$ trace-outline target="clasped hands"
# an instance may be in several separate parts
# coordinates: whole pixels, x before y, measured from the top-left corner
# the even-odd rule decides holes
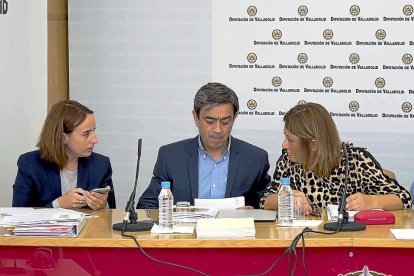
[[[59,204],[62,208],[79,208],[87,206],[93,210],[103,209],[107,204],[108,192],[104,193],[90,192],[85,190],[81,188],[75,188],[58,198]]]

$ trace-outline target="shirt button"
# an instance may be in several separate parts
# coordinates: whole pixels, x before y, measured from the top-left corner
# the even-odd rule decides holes
[[[226,157],[222,158],[225,160],[228,158]]]
[[[218,165],[215,163],[214,166],[215,167]]]
[[[217,185],[213,184],[213,188],[217,187],[215,186]]]

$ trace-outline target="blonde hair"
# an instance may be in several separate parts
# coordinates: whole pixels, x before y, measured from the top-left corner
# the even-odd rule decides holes
[[[53,105],[45,120],[37,145],[41,154],[41,159],[56,165],[59,169],[63,169],[67,164],[68,158],[64,141],[65,141],[64,134],[69,134],[73,132],[76,127],[83,123],[86,118],[87,114],[93,114],[93,111],[78,102],[71,100],[64,100]]]
[[[319,177],[326,177],[330,175],[333,169],[340,164],[341,156],[341,143],[335,123],[327,110],[322,105],[315,103],[306,103],[304,104],[299,104],[290,109],[285,115],[283,119],[285,123],[285,128],[290,132],[300,138],[301,142],[301,146],[304,152],[305,160],[303,165],[306,170],[311,170]],[[317,147],[316,152],[312,156],[311,147],[312,140],[316,141]]]

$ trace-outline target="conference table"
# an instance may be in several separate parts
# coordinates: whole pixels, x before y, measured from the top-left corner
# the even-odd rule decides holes
[[[369,271],[374,275],[378,275],[373,272],[389,275],[406,275],[411,273],[411,263],[414,259],[414,240],[396,240],[389,229],[414,228],[414,212],[410,210],[394,211],[397,223],[389,225],[367,225],[366,231],[356,232],[341,232],[331,235],[309,233],[304,236],[305,246],[303,255],[303,244],[300,240],[296,249],[297,261],[294,269],[295,254],[281,256],[291,244],[293,239],[301,232],[302,228],[289,228],[277,227],[275,222],[255,222],[256,238],[233,238],[197,239],[196,233],[190,234],[152,234],[148,231],[126,233],[135,237],[143,251],[139,248],[133,239],[121,236],[120,232],[112,230],[113,223],[122,222],[124,210],[96,210],[85,210],[93,216],[87,220],[86,225],[77,238],[15,237],[0,237],[0,275],[168,275],[197,275],[196,272],[179,267],[157,262],[150,257],[166,262],[185,266],[208,275],[257,275],[271,268],[267,275],[304,275],[320,275],[357,274]],[[157,210],[138,210],[138,220],[157,220]],[[309,217],[305,219],[322,219],[326,222],[326,212],[322,212],[322,218]],[[316,230],[323,231],[323,222]],[[1,229],[1,235],[7,230]]]

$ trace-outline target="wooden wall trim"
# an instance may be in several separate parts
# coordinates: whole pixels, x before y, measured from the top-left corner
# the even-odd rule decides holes
[[[47,105],[49,110],[53,104],[61,100],[69,98],[69,65],[68,42],[68,4],[67,0],[48,0],[48,48],[47,52],[48,60],[48,101]]]

